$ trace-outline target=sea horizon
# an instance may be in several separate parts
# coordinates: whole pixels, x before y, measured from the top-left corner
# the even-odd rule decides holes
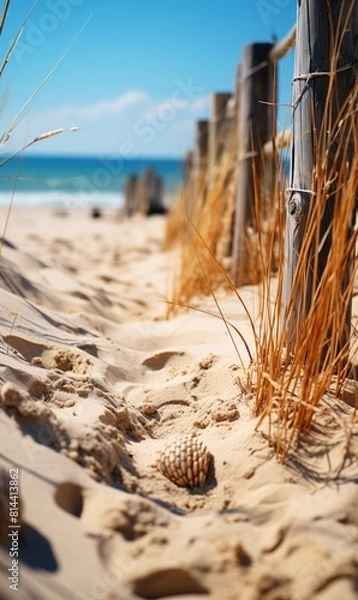
[[[125,158],[113,155],[78,155],[29,153],[16,155],[8,160],[8,156],[4,154],[0,160],[0,206],[6,206],[13,199],[15,206],[47,206],[57,208],[113,207],[121,208],[124,203],[125,182],[130,175],[142,176],[146,168],[153,168],[163,180],[165,202],[169,203],[183,182],[183,169],[184,163],[182,159],[166,157],[147,157]]]

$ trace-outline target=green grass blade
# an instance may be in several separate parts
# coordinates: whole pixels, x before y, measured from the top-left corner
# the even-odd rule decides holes
[[[6,19],[7,15],[11,0],[6,0],[4,5],[2,13],[0,19],[0,34],[1,36],[2,32]]]
[[[80,37],[87,26],[92,17],[92,13],[85,22],[81,29],[74,40],[58,60],[41,82],[32,94],[28,99],[11,122],[9,126],[2,136],[2,140],[6,140],[10,137],[13,130],[21,121],[25,115],[31,104],[33,100],[39,93],[51,77],[58,67],[61,64]]]
[[[28,13],[23,23],[15,37],[2,63],[0,69],[0,78],[2,75],[4,70],[10,59],[15,48],[21,37],[24,30],[25,26],[33,11],[38,3],[38,0],[36,0],[32,7]],[[0,35],[1,33],[1,29],[3,25],[3,21],[1,21]]]

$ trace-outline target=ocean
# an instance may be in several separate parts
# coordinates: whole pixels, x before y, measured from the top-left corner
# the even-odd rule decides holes
[[[127,178],[130,174],[142,175],[146,167],[152,167],[164,180],[165,199],[168,203],[183,182],[183,161],[174,159],[143,158],[139,159],[123,159],[119,157],[97,157],[38,156],[26,154],[13,158],[6,163],[6,156],[0,157],[0,206],[8,206],[13,196],[14,205],[23,207],[46,206],[58,209],[96,207],[105,207],[122,208],[124,201],[124,191]]]

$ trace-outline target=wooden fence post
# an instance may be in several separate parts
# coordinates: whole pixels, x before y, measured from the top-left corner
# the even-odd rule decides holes
[[[238,63],[236,69],[235,85],[234,94],[235,101],[237,105],[238,107],[241,93],[242,75],[242,63]],[[238,117],[238,112],[237,115]]]
[[[207,168],[208,164],[208,140],[209,124],[208,120],[200,120],[196,122],[195,142],[195,167],[198,172],[202,170]]]
[[[223,150],[225,142],[226,107],[228,102],[231,97],[231,93],[223,92],[211,94],[211,112],[209,126],[209,138],[208,142],[209,148],[208,147],[209,155],[209,165],[210,173],[214,170],[217,165]]]
[[[160,207],[163,207],[163,181],[151,167],[145,169],[142,180],[143,192],[139,208],[139,212],[145,215],[153,214],[160,211]]]
[[[192,217],[194,201],[194,150],[188,150],[185,157],[184,170],[184,181],[186,193],[185,194],[185,198],[186,204],[185,208],[187,216],[190,218]]]
[[[242,66],[239,62],[236,69],[236,75],[233,92],[226,105],[226,118],[227,134],[224,141],[225,149],[237,152],[238,142],[238,123],[240,100],[240,96],[242,77],[241,79]]]
[[[194,157],[194,204],[196,202],[207,181],[208,157],[208,140],[209,124],[208,120],[198,120],[195,125],[195,140],[196,138]]]
[[[255,192],[261,188],[264,171],[264,160],[262,154],[263,145],[274,136],[276,126],[275,95],[275,63],[270,60],[270,52],[274,44],[268,43],[256,43],[245,46],[242,60],[238,124],[239,131],[238,154],[239,167],[238,172],[238,185],[233,238],[232,279],[236,286],[250,281],[248,270],[246,247],[246,235],[248,227],[255,228]]]
[[[125,192],[125,212],[127,216],[133,216],[137,209],[138,185],[138,179],[137,175],[130,175],[126,181]]]
[[[186,153],[185,157],[184,168],[184,179],[186,186],[188,183],[189,185],[192,178],[193,164],[194,154],[193,150],[188,150]]]
[[[227,105],[227,118],[229,121],[229,128],[232,132],[232,138],[236,141],[236,146],[235,150],[237,151],[238,143],[238,133],[239,121],[240,101],[242,78],[242,64],[238,62],[236,69],[236,74],[234,86],[234,90],[232,96]],[[231,149],[231,143],[229,140],[229,146]]]
[[[299,2],[297,28],[295,74],[293,85],[293,134],[290,183],[287,208],[285,291],[287,339],[288,347],[293,351],[300,342],[300,334],[313,301],[313,297],[322,278],[331,247],[334,210],[339,198],[338,186],[345,187],[343,176],[332,176],[336,170],[352,161],[352,122],[350,118],[342,119],[342,109],[358,83],[354,63],[358,62],[356,52],[358,37],[358,0],[307,0]],[[307,249],[307,230],[308,216],[317,213],[316,235],[315,239]],[[348,306],[344,328],[340,333],[339,351],[349,339],[351,310]],[[295,280],[296,267],[302,260],[302,248],[305,252],[304,272],[300,281]],[[343,294],[349,282],[351,262],[341,282]],[[326,321],[323,325],[328,339],[333,324]],[[348,233],[347,244],[352,233],[351,223],[347,223]],[[321,180],[317,174],[326,162]],[[337,155],[341,150],[341,155],[337,163]]]

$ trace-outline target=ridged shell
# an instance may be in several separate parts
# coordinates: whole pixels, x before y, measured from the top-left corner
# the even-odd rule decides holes
[[[195,487],[202,486],[205,482],[208,472],[210,460],[210,453],[202,441],[196,437],[190,435],[186,435],[169,441],[165,445],[158,457],[158,468],[163,475],[180,487]]]

